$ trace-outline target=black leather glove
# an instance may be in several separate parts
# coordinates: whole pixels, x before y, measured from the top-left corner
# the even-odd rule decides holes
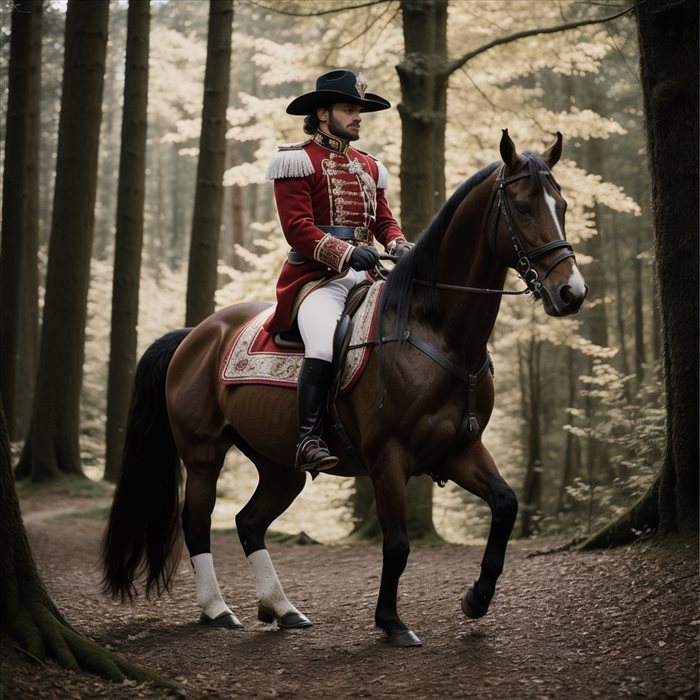
[[[395,254],[397,258],[400,258],[406,253],[413,247],[413,243],[407,242],[402,242],[397,244],[395,250],[394,254]]]
[[[400,258],[413,247],[413,243],[403,240],[394,240],[388,245],[387,250],[388,254],[395,256],[397,260]]]
[[[357,271],[368,270],[376,266],[379,261],[379,252],[372,246],[354,247],[349,260],[349,267]]]

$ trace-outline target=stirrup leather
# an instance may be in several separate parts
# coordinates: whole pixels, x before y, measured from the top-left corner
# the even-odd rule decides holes
[[[336,466],[338,462],[338,458],[331,455],[326,444],[322,439],[312,436],[308,436],[301,441],[297,448],[295,463],[295,469],[299,471],[325,471],[331,469]]]

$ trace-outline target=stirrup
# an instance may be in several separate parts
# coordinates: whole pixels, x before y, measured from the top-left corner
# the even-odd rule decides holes
[[[331,455],[326,444],[322,439],[312,436],[308,436],[301,441],[298,446],[295,461],[295,469],[298,471],[316,471],[318,472],[330,470],[337,465],[339,461],[337,457]]]

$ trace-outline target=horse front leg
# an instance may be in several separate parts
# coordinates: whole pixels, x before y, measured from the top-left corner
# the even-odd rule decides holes
[[[518,505],[516,495],[500,475],[490,454],[480,441],[448,465],[445,475],[466,490],[478,496],[487,502],[490,507],[492,515],[491,525],[486,547],[482,561],[480,575],[472,587],[467,590],[462,599],[462,609],[466,616],[473,619],[479,618],[485,615],[495,592],[496,583],[503,570],[507,544],[517,515]]]
[[[406,523],[406,478],[402,469],[397,466],[393,468],[382,468],[378,466],[373,477],[377,514],[383,533],[383,561],[380,588],[375,613],[375,623],[387,633],[387,641],[394,646],[403,647],[419,646],[423,643],[400,619],[397,608],[398,584],[407,562],[410,551],[410,547]]]

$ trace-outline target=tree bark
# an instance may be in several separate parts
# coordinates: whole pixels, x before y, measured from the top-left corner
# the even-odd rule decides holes
[[[449,77],[446,41],[447,31],[447,0],[401,0],[405,52],[402,62],[396,67],[401,87],[401,101],[398,107],[402,125],[401,165],[400,169],[402,230],[408,239],[415,240],[430,221],[445,199],[445,185],[444,164],[447,86]]]
[[[572,482],[574,475],[579,473],[581,464],[580,445],[579,437],[567,431],[564,465],[563,463],[562,477],[558,495],[557,508],[558,513],[562,512],[566,507],[569,500],[566,489]],[[576,356],[573,348],[569,348],[567,353],[568,359],[567,367],[568,389],[567,407],[576,409],[577,397],[577,380],[578,374],[576,366]],[[576,420],[572,415],[571,422]]]
[[[42,10],[42,0],[22,0],[12,7],[10,51],[2,214],[2,247],[0,254],[0,391],[6,398],[8,427],[11,436],[14,440],[26,431],[31,409],[31,397],[35,378],[38,341],[38,304],[39,154]]]
[[[118,657],[79,634],[63,617],[50,598],[37,571],[23,524],[12,474],[8,434],[0,399],[0,513],[0,540],[4,544],[0,549],[0,635],[8,638],[27,655],[41,661],[52,658],[63,668],[73,671],[88,671],[117,682],[130,678],[139,682],[152,681],[160,686],[174,688],[173,684]]]
[[[150,14],[150,0],[130,0],[128,9],[123,114],[117,202],[116,231],[107,405],[105,479],[114,482],[119,476],[125,425],[129,406],[130,394],[124,387],[131,387],[136,360],[139,289],[143,236],[145,189]]]
[[[525,353],[525,363],[521,363],[521,372],[525,372],[520,384],[523,388],[523,403],[528,406],[524,412],[529,418],[526,422],[526,441],[527,446],[526,471],[522,492],[521,521],[521,537],[526,538],[532,536],[535,532],[534,519],[541,505],[542,443],[540,415],[541,417],[541,343],[532,337]]]
[[[226,161],[226,111],[228,106],[233,8],[233,0],[210,0],[207,56],[196,188],[189,261],[186,312],[186,326],[195,325],[213,312],[215,307],[219,237],[221,224],[223,195],[223,177]]]
[[[93,232],[98,148],[107,38],[108,4],[106,0],[87,2],[70,0],[66,14],[66,42],[54,202],[37,382],[29,431],[18,467],[18,476],[38,481],[53,478],[62,473],[83,474],[79,446],[79,402],[81,389],[91,250]]]
[[[666,390],[667,436],[663,465],[656,481],[646,495],[630,512],[592,537],[584,546],[588,548],[624,544],[643,531],[654,530],[661,536],[680,534],[698,536],[698,296],[698,62],[698,4],[693,0],[649,0],[637,6],[641,77],[644,101],[645,123],[652,183],[652,207],[656,236],[656,258],[663,340],[664,381]]]

